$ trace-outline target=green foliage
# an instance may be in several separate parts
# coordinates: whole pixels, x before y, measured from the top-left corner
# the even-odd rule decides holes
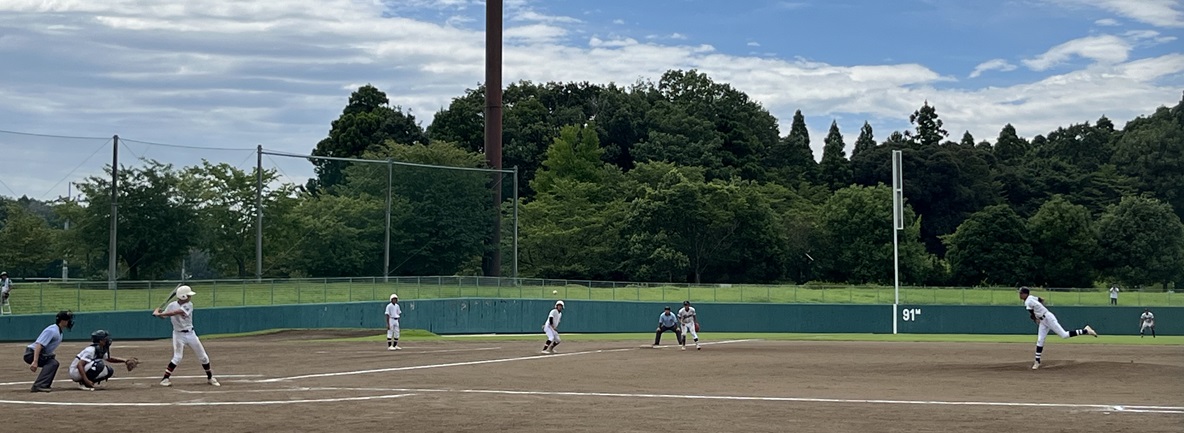
[[[4,205],[6,212],[3,228],[0,228],[0,260],[12,276],[35,276],[44,268],[45,264],[55,259],[54,250],[55,231],[50,229],[46,221],[32,213],[17,202],[11,201]]]
[[[1118,204],[1109,207],[1098,222],[1099,244],[1102,250],[1102,274],[1132,286],[1162,283],[1165,290],[1170,283],[1179,279],[1184,271],[1184,225],[1167,204],[1155,199],[1144,197],[1124,197]]]
[[[1184,219],[1184,100],[1175,107],[1159,109],[1150,117],[1141,117],[1130,122],[1117,141],[1115,154],[1113,160],[1119,172],[1132,177],[1140,190],[1153,193],[1155,197],[1171,205],[1176,215]]]
[[[181,258],[197,242],[198,226],[195,220],[195,204],[187,199],[181,189],[181,174],[169,165],[146,159],[143,167],[121,167],[118,173],[118,240],[116,251],[126,269],[128,279],[159,278],[166,270],[179,268]],[[110,233],[111,199],[111,177],[92,177],[76,185],[87,201],[86,212],[80,215],[78,239],[89,245],[107,245]],[[102,259],[106,261],[107,253],[104,248]]]
[[[818,178],[819,167],[811,148],[809,135],[802,112],[798,109],[794,115],[789,134],[777,142],[770,153],[768,170],[772,174],[772,179],[784,185],[795,186],[803,182],[810,183],[815,182]]]
[[[1096,274],[1093,270],[1099,254],[1098,239],[1092,216],[1086,207],[1072,203],[1058,195],[1046,202],[1040,208],[1028,221],[1030,237],[1033,253],[1033,270],[1030,284],[1048,287],[1089,287],[1093,285]]]
[[[974,285],[984,284],[1015,285],[1029,281],[1032,274],[1033,252],[1025,222],[1008,205],[993,205],[973,214],[952,234],[943,238],[948,246],[947,258],[951,267],[952,277],[957,284]]]
[[[881,184],[873,187],[853,186],[837,190],[821,209],[819,217],[819,242],[814,256],[818,262],[820,276],[825,281],[845,281],[858,284],[869,283],[891,283],[893,279],[892,196],[890,187]],[[906,204],[905,227],[899,234],[902,282],[921,283],[930,271],[930,262],[919,239],[920,224],[912,210]]]
[[[923,106],[912,114],[909,118],[910,123],[914,124],[916,129],[915,133],[911,132],[905,134],[913,144],[922,147],[936,146],[948,136],[948,132],[943,129],[944,123],[939,117],[936,111],[935,107],[929,105],[926,100]]]
[[[372,147],[382,145],[387,139],[404,144],[426,143],[426,136],[412,114],[402,112],[401,108],[390,106],[387,95],[371,85],[366,85],[361,87],[351,95],[347,105],[337,120],[333,121],[328,137],[320,141],[312,151],[312,155],[341,158],[356,158]],[[344,181],[342,172],[347,162],[316,159],[311,159],[318,178],[309,182],[308,187],[310,191],[333,188]]]
[[[1001,162],[1008,163],[1012,163],[1024,157],[1028,152],[1031,145],[1025,140],[1019,137],[1015,128],[1010,123],[1005,125],[998,135],[993,151],[996,158]]]
[[[825,141],[825,145],[822,159],[819,165],[819,180],[833,191],[850,185],[852,180],[852,174],[850,163],[847,159],[844,150],[845,144],[836,122],[833,121]]]

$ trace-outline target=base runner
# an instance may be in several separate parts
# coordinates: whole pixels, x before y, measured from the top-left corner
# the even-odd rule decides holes
[[[215,386],[221,385],[213,376],[208,355],[194,330],[192,321],[193,307],[191,297],[196,294],[188,285],[182,285],[176,289],[177,301],[171,302],[163,312],[159,309],[154,310],[153,314],[158,317],[170,317],[173,328],[172,342],[173,346],[173,356],[160,383],[161,386],[171,386],[170,378],[183,356],[183,351],[186,346],[191,347],[205,371],[208,384]]]
[[[543,326],[543,329],[547,337],[547,340],[541,353],[548,354],[555,354],[554,348],[561,342],[560,336],[557,330],[560,323],[564,307],[564,301],[558,300],[555,305],[548,315],[547,319]]]
[[[1033,370],[1040,368],[1043,348],[1046,337],[1050,330],[1062,338],[1069,338],[1082,335],[1091,335],[1097,337],[1097,333],[1088,325],[1080,329],[1069,331],[1064,330],[1053,313],[1044,306],[1041,298],[1034,296],[1030,296],[1030,290],[1026,287],[1022,287],[1019,292],[1020,299],[1024,301],[1025,308],[1029,311],[1030,317],[1038,326],[1038,336],[1034,363],[1032,367]]]

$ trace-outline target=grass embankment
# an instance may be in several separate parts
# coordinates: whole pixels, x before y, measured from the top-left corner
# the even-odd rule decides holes
[[[892,304],[894,296],[893,288],[880,286],[845,286],[831,287],[809,286],[738,285],[727,287],[644,287],[628,286],[600,288],[577,285],[504,287],[453,285],[340,282],[241,282],[193,283],[196,305],[203,307],[220,307],[365,301],[386,301],[392,292],[399,294],[401,300],[452,298],[507,298],[585,300],[656,301],[676,302],[687,299],[699,302]],[[104,287],[82,288],[51,283],[29,284],[15,286],[11,298],[13,313],[24,314],[54,312],[65,309],[81,311],[151,310],[160,304],[172,290],[172,286],[154,288],[142,287],[143,283],[121,283],[120,290],[108,290]],[[900,299],[901,304],[989,305],[1018,305],[1019,301],[1013,288],[901,288]],[[1110,299],[1104,290],[1083,292],[1036,292],[1054,306],[1089,305],[1107,305]],[[1159,292],[1128,292],[1120,295],[1120,305],[1148,306],[1184,306],[1184,295]]]

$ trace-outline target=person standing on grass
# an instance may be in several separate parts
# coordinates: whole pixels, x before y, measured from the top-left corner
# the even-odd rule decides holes
[[[52,392],[52,384],[60,364],[56,359],[55,351],[62,341],[63,332],[72,329],[74,323],[72,311],[61,311],[57,314],[55,323],[45,328],[40,334],[34,343],[27,346],[23,359],[30,367],[30,371],[37,372],[38,367],[42,369],[31,388],[31,392]]]
[[[668,305],[659,317],[658,328],[657,328],[655,340],[653,346],[655,348],[659,347],[661,336],[664,332],[671,331],[675,332],[676,340],[681,344],[683,339],[681,330],[680,330],[678,317],[672,313],[671,309]]]
[[[1040,297],[1030,295],[1030,290],[1026,287],[1022,287],[1019,291],[1019,297],[1028,311],[1031,319],[1038,325],[1038,336],[1035,354],[1035,362],[1031,368],[1035,370],[1040,368],[1043,349],[1046,336],[1050,330],[1062,338],[1069,338],[1082,335],[1091,335],[1097,337],[1097,333],[1088,325],[1080,329],[1069,331],[1064,330],[1057,320],[1056,316],[1043,305],[1043,301]]]
[[[1117,285],[1112,285],[1110,289],[1109,288],[1109,293],[1110,305],[1117,305],[1118,299],[1118,295],[1119,289]]]
[[[0,305],[8,305],[9,301],[9,297],[11,289],[11,282],[6,271],[2,271],[4,272],[0,272]],[[2,310],[0,310],[0,314],[2,314]]]

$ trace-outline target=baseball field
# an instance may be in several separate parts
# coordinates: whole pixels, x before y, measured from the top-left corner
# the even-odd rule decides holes
[[[175,431],[228,432],[321,431],[567,431],[634,432],[672,431],[983,432],[1050,431],[1077,432],[1180,432],[1184,417],[1184,339],[1120,337],[1053,339],[1046,345],[1044,369],[1030,370],[1034,336],[979,336],[997,342],[909,341],[909,337],[864,337],[865,341],[817,341],[811,336],[703,334],[703,350],[678,351],[672,335],[665,335],[662,348],[651,348],[653,335],[570,335],[553,355],[538,354],[543,340],[537,336],[435,337],[409,332],[401,351],[388,352],[378,331],[323,331],[278,332],[204,339],[222,387],[208,386],[190,351],[177,370],[171,389],[156,384],[172,352],[169,341],[115,341],[114,356],[138,356],[146,364],[130,374],[122,370],[98,392],[77,391],[65,375],[68,362],[84,343],[66,342],[56,352],[63,363],[51,394],[29,393],[34,375],[19,360],[25,344],[0,344],[0,390],[0,414],[12,431],[77,429],[110,432]],[[831,335],[826,339],[860,339]]]

